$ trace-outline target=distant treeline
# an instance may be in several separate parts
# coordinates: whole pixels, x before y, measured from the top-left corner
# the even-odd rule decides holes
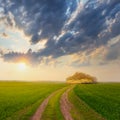
[[[75,74],[71,76],[66,79],[67,83],[96,83],[97,81],[96,77],[94,77],[90,75],[84,73],[78,72],[75,73]]]

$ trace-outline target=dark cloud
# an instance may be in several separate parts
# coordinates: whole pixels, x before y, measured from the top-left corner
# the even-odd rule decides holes
[[[8,54],[4,55],[4,57],[7,61],[8,57],[10,59],[18,58],[20,56],[27,56],[27,58],[30,56],[31,61],[39,61],[42,57],[46,57],[51,56],[54,58],[79,52],[80,51],[84,51],[88,49],[95,48],[96,48],[102,45],[107,45],[108,41],[117,36],[120,34],[120,0],[89,0],[83,4],[83,3],[77,0],[28,0],[30,1],[24,0],[0,0],[0,7],[5,9],[4,10],[4,14],[8,14],[10,12],[14,17],[15,23],[16,21],[16,26],[20,28],[24,31],[26,35],[31,36],[32,36],[31,41],[30,39],[31,44],[35,44],[39,42],[39,41],[43,39],[47,39],[46,47],[44,49],[40,50],[37,52],[31,52],[30,55],[28,51],[26,54],[21,54],[13,52]],[[116,56],[112,58],[117,58]],[[114,55],[114,51],[113,49],[113,53]],[[10,21],[9,18],[8,21]],[[112,55],[107,55],[110,56]]]
[[[4,61],[13,62],[15,63],[23,61],[27,63],[25,64],[32,64],[30,63],[35,64],[39,64],[41,60],[39,57],[40,56],[36,56],[38,55],[34,52],[33,53],[31,49],[30,49],[26,52],[28,53],[22,53],[18,52],[20,53],[16,52],[9,52],[5,54],[1,54],[4,59]]]
[[[111,61],[120,59],[120,49],[119,51],[120,45],[120,39],[119,37],[119,42],[118,42],[110,47],[110,48],[105,57],[105,58],[107,61],[111,60]]]
[[[3,52],[0,48],[0,56],[4,55],[3,54]]]
[[[46,38],[50,38],[51,36],[58,35],[65,22],[67,18],[67,17],[65,14],[65,13],[67,9],[67,0],[51,0],[53,1],[45,0],[28,0],[30,1],[24,0],[10,0],[12,1],[6,0],[2,0],[0,3],[2,3],[1,7],[2,6],[3,6],[5,10],[5,12],[7,15],[9,11],[10,12],[14,15],[15,22],[16,20],[16,25],[20,28],[22,28],[26,34],[27,35],[32,35],[31,43],[35,44],[36,43],[42,39]],[[75,2],[71,0],[72,4],[72,6],[70,9],[71,13],[74,10],[73,5],[75,8]],[[42,31],[40,35],[39,32],[41,31]],[[10,21],[9,18],[8,21]]]
[[[9,36],[5,33],[2,33],[3,38],[4,37],[8,37]]]
[[[120,7],[118,8],[119,4],[120,6],[120,1],[113,2],[115,1],[108,2],[104,2],[102,3],[96,2],[96,0],[92,1],[88,1],[85,5],[83,9],[70,24],[69,23],[65,29],[65,34],[61,37],[59,39],[56,44],[54,40],[49,40],[47,44],[46,45],[46,49],[43,49],[41,53],[44,54],[44,52],[48,54],[53,55],[53,57],[58,57],[67,54],[71,54],[80,51],[85,50],[90,48],[90,46],[95,47],[100,47],[98,46],[107,44],[108,41],[114,37],[120,34],[120,29],[119,25],[120,23],[119,19],[120,15],[119,16]],[[102,33],[105,33],[104,37],[100,37],[98,36]],[[60,49],[62,48],[63,50]],[[107,22],[108,20],[108,24]]]

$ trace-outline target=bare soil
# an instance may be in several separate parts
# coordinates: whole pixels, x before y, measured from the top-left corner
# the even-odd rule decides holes
[[[51,95],[46,98],[38,108],[35,113],[32,117],[31,120],[40,120],[45,109],[47,105],[49,100],[54,94],[53,92]]]
[[[72,115],[71,117],[70,111],[72,108],[72,104],[69,102],[68,97],[68,92],[71,90],[69,89],[65,92],[64,92],[60,100],[60,103],[61,111],[63,115],[65,120],[73,120]]]

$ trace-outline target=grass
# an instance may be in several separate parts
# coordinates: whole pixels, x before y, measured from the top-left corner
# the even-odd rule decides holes
[[[51,97],[45,110],[42,116],[42,120],[64,120],[63,116],[60,109],[60,98],[64,91],[68,89],[69,86],[63,83],[59,83],[29,82],[0,82],[0,120],[28,120],[35,112],[38,107],[45,98],[55,91],[56,91],[52,97]],[[103,117],[108,120],[120,120],[120,113],[119,115],[120,107],[120,83],[108,83],[110,84],[105,83],[103,83],[98,84],[83,84],[77,85],[69,92],[68,96],[70,101],[73,105],[72,104],[71,114],[74,119],[75,120],[103,120],[102,116]]]
[[[100,115],[97,113],[92,109],[83,101],[76,96],[73,90],[71,90],[68,95],[68,97],[70,101],[73,105],[71,111],[70,111],[72,116],[74,119],[75,120],[104,120],[101,115]]]
[[[67,88],[66,86],[65,88],[61,89],[56,92],[54,96],[52,96],[52,97],[48,103],[48,104],[42,116],[42,120],[64,120],[63,116],[60,109],[60,98],[63,93],[64,93]]]
[[[103,83],[99,84],[93,84],[81,85],[77,85],[74,89],[75,94],[80,98],[78,99],[81,99],[88,105],[93,109],[100,114],[105,118],[108,120],[120,120],[120,83],[112,83],[106,84],[108,83],[104,84]]]
[[[43,83],[35,82],[37,83],[29,82],[0,82],[0,120],[25,120],[29,119],[31,115],[35,112],[40,103],[50,94],[54,91],[55,91],[66,86],[64,83]]]

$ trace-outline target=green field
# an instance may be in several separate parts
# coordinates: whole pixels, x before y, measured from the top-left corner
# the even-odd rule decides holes
[[[93,109],[100,114],[105,118],[108,120],[120,120],[120,83],[114,83],[104,84],[106,83],[102,84],[102,83],[100,84],[91,84],[81,85],[77,85],[74,89],[75,94],[86,103]]]
[[[71,114],[74,119],[75,120],[104,120],[104,118],[99,114],[92,109],[89,107],[91,106],[89,106],[83,101],[77,97],[74,91],[70,91],[69,95],[69,99],[72,104],[74,105],[73,109],[71,109]]]
[[[41,120],[65,120],[61,112],[60,103],[60,99],[62,95],[67,89],[72,88],[69,92],[68,95],[68,99],[71,104],[72,104],[72,108],[70,111],[71,117],[75,120],[104,120],[104,118],[107,120],[120,120],[120,90],[120,83],[110,83],[88,84],[72,85],[68,85],[64,83],[57,83],[50,82],[52,83],[42,82],[0,82],[0,120],[30,120],[31,116],[33,116],[35,112],[40,105],[44,100],[46,98],[51,94],[54,93],[54,94],[49,100],[44,112],[43,112]]]
[[[51,93],[56,90],[64,87],[66,85],[62,83],[36,83],[30,82],[32,83],[26,82],[0,82],[0,120],[25,120],[29,119],[29,118],[35,111],[41,102]]]

